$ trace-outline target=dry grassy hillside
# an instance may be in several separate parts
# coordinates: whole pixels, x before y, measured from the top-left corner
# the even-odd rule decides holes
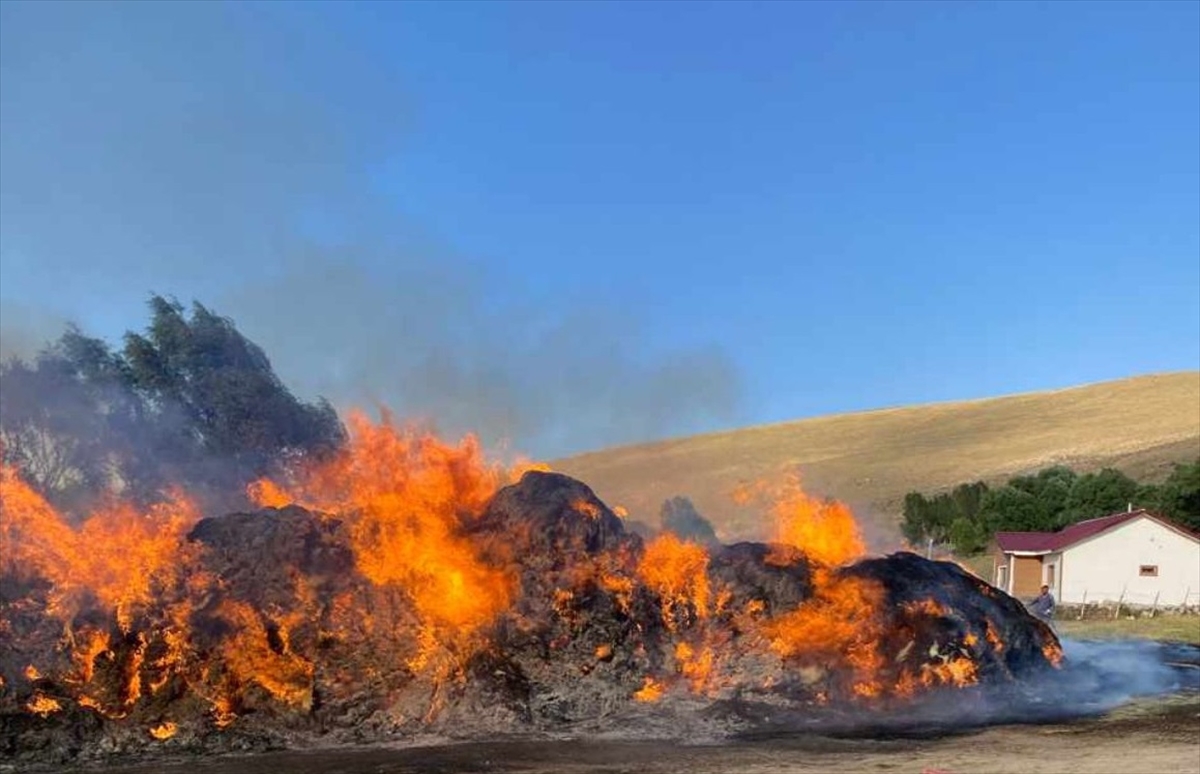
[[[1140,479],[1165,477],[1173,463],[1200,455],[1200,371],[1137,377],[1073,388],[981,400],[937,404],[837,415],[603,450],[555,461],[552,467],[588,482],[607,503],[626,507],[634,519],[656,526],[662,500],[675,495],[688,495],[725,540],[763,537],[767,528],[758,510],[736,506],[729,495],[739,483],[775,476],[788,467],[798,466],[808,489],[853,504],[872,541],[882,544],[896,540],[901,499],[909,490],[934,491],[979,478],[991,482],[1060,462],[1082,471],[1113,465]]]

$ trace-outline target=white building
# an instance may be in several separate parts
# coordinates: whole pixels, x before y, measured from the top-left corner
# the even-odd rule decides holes
[[[1072,524],[1058,532],[1000,532],[995,535],[994,580],[997,587],[1020,599],[1037,596],[1041,585],[1048,585],[1058,601],[1068,603],[1123,601],[1135,605],[1175,606],[1200,603],[1200,536],[1178,525],[1140,509]]]

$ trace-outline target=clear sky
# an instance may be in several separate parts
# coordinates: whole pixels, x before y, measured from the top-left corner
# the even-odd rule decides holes
[[[916,402],[982,397],[1200,366],[1200,2],[664,3],[21,3],[0,5],[0,319],[6,352],[26,350],[68,319],[109,340],[145,324],[149,292],[199,300],[231,318],[266,349],[284,379],[306,398],[323,393],[341,405],[374,401],[543,456],[669,435]]]

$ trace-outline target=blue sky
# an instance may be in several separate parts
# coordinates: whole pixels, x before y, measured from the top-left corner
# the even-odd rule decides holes
[[[150,291],[197,299],[227,315],[263,346],[296,391],[346,404],[375,401],[544,456],[627,441],[889,405],[980,397],[1200,366],[1200,3],[495,3],[3,4],[0,8],[0,313],[8,351],[24,350],[68,318],[109,339],[143,324]]]

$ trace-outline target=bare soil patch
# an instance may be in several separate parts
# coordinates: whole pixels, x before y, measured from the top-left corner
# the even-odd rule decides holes
[[[1102,717],[1055,724],[999,726],[935,737],[850,739],[799,734],[717,745],[687,745],[650,741],[613,741],[586,739],[564,741],[516,740],[392,748],[293,751],[240,757],[218,757],[168,760],[136,766],[70,770],[123,774],[268,774],[283,772],[298,774],[447,774],[451,772],[493,772],[497,774],[667,773],[708,774],[781,774],[793,772],[898,772],[918,774],[1154,774],[1200,772],[1200,697],[1192,693],[1135,702]]]

